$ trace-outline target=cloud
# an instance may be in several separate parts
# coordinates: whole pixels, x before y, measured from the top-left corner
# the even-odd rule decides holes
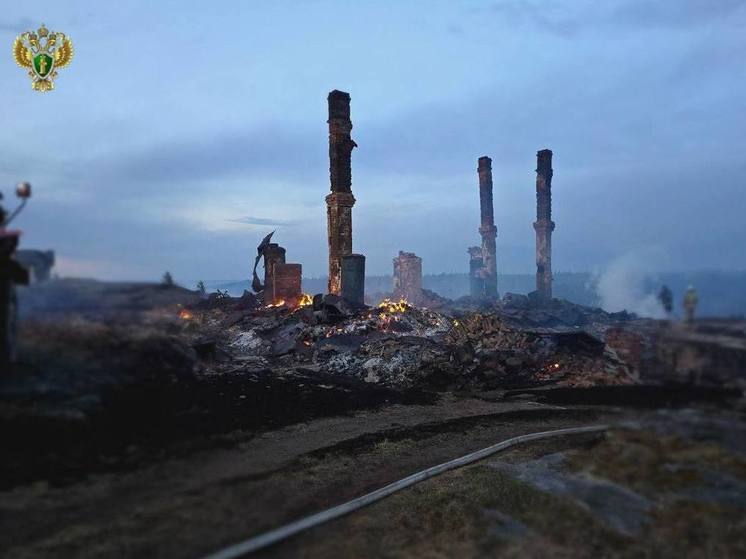
[[[555,150],[555,268],[589,269],[652,239],[677,253],[672,263],[681,269],[701,266],[746,267],[742,245],[746,224],[737,211],[746,203],[746,191],[737,183],[744,170],[746,94],[743,65],[744,40],[732,24],[741,19],[733,1],[694,1],[510,0],[479,4],[478,13],[452,8],[432,11],[439,35],[400,33],[395,25],[384,34],[370,32],[369,18],[352,18],[344,34],[359,35],[359,46],[330,64],[313,48],[340,37],[298,20],[302,41],[282,41],[244,59],[250,82],[222,81],[206,70],[188,73],[188,85],[142,59],[116,91],[90,89],[83,97],[65,98],[68,87],[43,100],[8,87],[6,105],[28,107],[8,115],[0,161],[2,185],[29,179],[37,191],[21,222],[25,245],[55,248],[71,258],[121,262],[126,276],[159,278],[164,268],[189,277],[240,277],[266,229],[286,226],[279,241],[310,274],[325,271],[326,245],[324,196],[328,190],[328,150],[323,96],[334,84],[353,94],[353,137],[361,147],[353,152],[355,249],[368,255],[370,272],[390,272],[391,258],[400,248],[423,254],[427,271],[462,270],[468,265],[465,247],[478,241],[477,156],[493,156],[500,269],[532,270],[535,150],[545,147]],[[165,17],[159,32],[174,45],[193,34]],[[214,64],[214,51],[192,53],[228,75],[232,62]],[[57,104],[41,119],[29,118],[41,101]],[[405,52],[400,61],[388,58],[382,44]],[[82,17],[80,25],[101,25]],[[78,60],[93,65],[93,57]]]
[[[520,25],[527,24],[532,25],[551,34],[564,38],[569,38],[577,34],[581,27],[579,20],[570,14],[561,4],[545,0],[541,1],[523,0],[504,0],[491,5],[490,9],[492,13],[497,15],[507,22]]]
[[[578,1],[561,3],[547,0],[502,0],[491,5],[489,11],[511,25],[531,26],[546,33],[563,38],[572,38],[583,32],[601,28],[605,34],[638,29],[644,30],[653,28],[692,29],[727,20],[733,16],[746,13],[744,0],[624,0],[613,2]]]
[[[613,24],[620,24],[638,27],[653,27],[684,28],[699,27],[719,20],[723,20],[739,12],[744,12],[744,0],[629,0],[620,4],[611,14],[608,21]]]
[[[0,20],[0,33],[18,34],[30,30],[35,27],[32,20],[26,17],[22,17],[15,21]]]
[[[106,189],[107,184],[119,185],[125,183],[132,192],[149,191],[154,184],[177,183],[184,185],[206,179],[215,180],[235,176],[241,177],[270,175],[274,178],[302,180],[325,166],[324,149],[313,149],[324,144],[325,136],[322,131],[317,137],[307,131],[297,131],[288,123],[274,123],[254,127],[245,131],[222,131],[209,135],[201,135],[192,140],[156,142],[144,148],[122,153],[114,153],[83,161],[76,161],[71,164]],[[215,187],[218,196],[221,188],[218,181]]]
[[[293,225],[294,221],[248,216],[227,220],[231,222],[251,225],[266,226],[275,226],[277,227]]]

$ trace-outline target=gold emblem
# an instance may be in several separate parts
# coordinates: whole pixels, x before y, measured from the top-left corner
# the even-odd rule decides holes
[[[36,32],[32,31],[20,34],[15,40],[13,46],[13,55],[17,64],[23,68],[28,69],[28,74],[32,81],[33,90],[44,92],[54,89],[54,80],[57,76],[57,70],[69,65],[73,57],[74,52],[72,42],[65,34],[57,32],[50,32],[43,24]]]

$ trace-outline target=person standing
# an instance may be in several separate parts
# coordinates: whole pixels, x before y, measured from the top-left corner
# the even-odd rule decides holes
[[[694,321],[695,312],[698,304],[698,295],[696,291],[692,285],[689,285],[686,291],[684,296],[683,305],[685,312],[685,319],[687,324],[692,324]]]

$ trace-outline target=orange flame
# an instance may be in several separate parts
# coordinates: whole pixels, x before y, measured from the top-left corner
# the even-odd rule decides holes
[[[410,307],[406,300],[402,298],[398,302],[385,298],[378,306],[378,308],[385,313],[395,314],[398,313],[405,313]]]
[[[287,307],[293,309],[309,306],[313,304],[313,296],[304,293],[297,299],[293,298],[289,300],[283,299],[279,299],[268,305],[264,308],[270,308]]]
[[[184,320],[191,320],[194,316],[192,312],[187,309],[182,309],[179,313],[179,318],[180,318]]]

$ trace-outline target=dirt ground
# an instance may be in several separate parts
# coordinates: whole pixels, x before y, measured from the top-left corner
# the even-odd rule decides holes
[[[572,426],[605,423],[623,426],[644,417],[660,417],[660,412],[603,407],[543,405],[531,399],[494,402],[446,395],[435,405],[395,405],[351,415],[314,420],[261,434],[233,433],[222,448],[208,449],[189,456],[166,460],[125,473],[98,474],[68,486],[52,487],[42,481],[0,493],[0,547],[8,558],[111,557],[144,557],[183,558],[200,557],[227,545],[352,498],[417,471],[518,434]],[[575,501],[550,495],[489,466],[490,458],[474,466],[431,480],[357,513],[306,533],[260,554],[269,557],[418,557],[545,556],[542,550],[553,550],[552,556],[613,556],[627,544],[641,551],[651,536],[636,538],[615,532]],[[607,465],[614,448],[598,447],[598,437],[591,435],[523,446],[498,457],[508,463],[521,463],[569,449],[579,449]],[[724,526],[718,519],[727,518],[738,524],[733,510],[746,514],[746,508],[695,505],[700,507],[688,512],[700,523]],[[743,417],[736,416],[742,429],[732,441],[719,440],[711,431],[697,436],[738,454],[746,424]],[[662,550],[684,528],[671,525],[670,508],[658,512],[670,534],[655,544]],[[740,469],[736,458],[723,459],[724,454],[704,454],[703,460]],[[725,550],[742,550],[743,540],[732,535]],[[584,463],[575,455],[573,465]],[[562,520],[546,518],[556,513]],[[674,429],[663,422],[663,430]]]
[[[742,415],[710,410],[685,409],[649,411],[630,419],[607,417],[614,427],[604,434],[576,436],[525,445],[419,484],[367,508],[286,541],[256,556],[313,558],[332,557],[461,557],[588,557],[673,557],[743,557],[746,553],[746,420]],[[390,443],[385,450],[391,457],[409,452],[406,443]]]
[[[126,473],[99,474],[65,487],[52,487],[43,482],[19,487],[0,494],[0,545],[6,557],[198,557],[233,542],[351,498],[429,466],[521,433],[604,421],[621,415],[613,410],[578,407],[569,409],[530,402],[496,403],[445,396],[438,404],[426,406],[396,405],[349,416],[315,420],[254,436],[234,433],[227,447],[164,461]]]

